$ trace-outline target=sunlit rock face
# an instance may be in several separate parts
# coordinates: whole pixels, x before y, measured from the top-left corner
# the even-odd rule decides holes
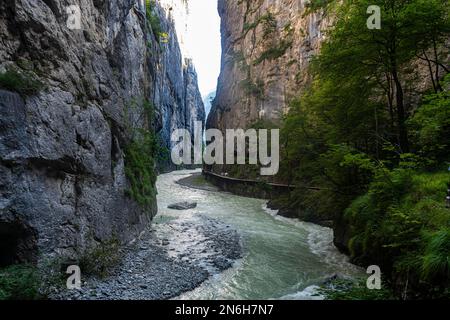
[[[126,192],[130,187],[124,168],[124,148],[131,138],[130,127],[145,128],[148,124],[143,116],[143,100],[151,101],[156,111],[154,125],[165,146],[170,147],[170,131],[177,127],[190,127],[195,120],[204,121],[203,105],[197,86],[196,74],[191,62],[184,59],[180,51],[173,21],[165,10],[158,5],[154,10],[160,20],[162,31],[168,34],[167,41],[163,41],[149,29],[142,0],[115,0],[71,1],[81,9],[81,30],[72,30],[67,27],[66,4],[57,0],[36,1],[22,0],[7,0],[0,3],[0,72],[13,68],[32,74],[45,85],[39,92],[27,95],[0,89],[0,225],[1,255],[8,254],[0,263],[7,264],[28,261],[36,261],[45,256],[60,256],[75,258],[93,245],[115,239],[125,242],[134,239],[150,221],[156,210],[156,198],[153,208],[144,211]]]
[[[194,122],[198,121],[205,122],[205,115],[203,102],[198,87],[197,75],[193,63],[181,41],[186,34],[188,10],[186,0],[163,0],[158,2],[154,10],[160,18],[162,33],[164,34],[159,41],[152,39],[148,44],[150,50],[149,63],[151,83],[150,94],[156,108],[156,124],[157,130],[166,149],[170,150],[174,144],[171,140],[171,133],[176,129],[189,129],[193,138]],[[168,159],[161,166],[165,169],[173,169],[173,163]]]
[[[188,36],[189,28],[189,0],[158,0],[159,4],[164,10],[167,18],[172,20],[174,25],[178,40],[179,45],[182,55],[186,58],[190,57],[189,53],[187,49],[186,42]]]
[[[223,128],[245,128],[259,119],[265,119],[277,123],[281,116],[287,111],[290,100],[300,92],[306,85],[309,79],[307,69],[312,56],[317,53],[324,38],[323,30],[329,23],[329,19],[322,12],[306,14],[305,0],[271,0],[241,1],[219,0],[219,13],[222,19],[221,25],[222,41],[222,63],[216,97],[212,111],[208,118],[207,127]]]

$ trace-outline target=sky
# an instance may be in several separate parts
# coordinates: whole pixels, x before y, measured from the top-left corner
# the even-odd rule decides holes
[[[216,90],[217,80],[220,70],[221,49],[220,26],[220,18],[217,9],[217,0],[189,0],[189,9],[188,32],[185,44],[188,51],[193,60],[198,76],[199,88],[202,96],[205,97],[211,92]]]

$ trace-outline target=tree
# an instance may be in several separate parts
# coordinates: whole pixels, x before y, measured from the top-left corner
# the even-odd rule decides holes
[[[377,99],[380,92],[384,92],[385,100],[392,122],[392,126],[396,133],[398,147],[400,152],[409,152],[410,148],[406,123],[408,116],[408,107],[405,102],[404,83],[402,76],[402,67],[416,57],[417,53],[437,46],[443,40],[449,29],[447,1],[436,0],[356,0],[346,2],[337,8],[336,22],[316,61],[316,73],[324,82],[329,80],[339,85],[346,83],[355,84],[363,91],[368,92],[367,103],[372,99]],[[368,17],[366,10],[371,5],[378,5],[381,9],[381,29],[368,29],[365,24]],[[435,58],[437,66],[443,64]],[[373,117],[379,116],[377,110]]]

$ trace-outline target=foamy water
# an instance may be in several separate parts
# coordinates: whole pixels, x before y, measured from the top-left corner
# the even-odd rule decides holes
[[[353,277],[361,273],[360,269],[348,262],[348,258],[337,250],[333,244],[333,234],[331,229],[293,219],[278,216],[277,211],[267,208],[267,201],[237,196],[227,193],[199,190],[181,186],[174,182],[196,171],[183,170],[161,175],[157,180],[159,213],[155,220],[163,222],[159,231],[160,237],[170,237],[170,229],[164,226],[164,220],[183,219],[187,216],[203,215],[218,219],[230,225],[242,235],[244,257],[236,262],[232,268],[213,276],[201,286],[190,292],[184,294],[179,298],[188,299],[322,299],[317,290],[317,286],[331,276],[336,274],[347,277]],[[196,201],[198,204],[196,208],[185,211],[178,211],[167,209],[167,205],[180,201]],[[183,238],[179,244],[190,245]]]

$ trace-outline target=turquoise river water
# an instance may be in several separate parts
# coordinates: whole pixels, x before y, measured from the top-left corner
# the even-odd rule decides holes
[[[353,277],[362,273],[361,269],[349,263],[346,256],[338,252],[332,242],[332,230],[324,227],[278,216],[275,211],[268,209],[264,200],[242,197],[222,192],[200,190],[179,185],[175,182],[196,171],[184,170],[160,175],[157,182],[159,212],[155,219],[155,228],[169,220],[192,218],[200,214],[221,220],[236,229],[242,235],[243,258],[238,260],[232,268],[213,276],[196,289],[179,297],[183,299],[321,299],[315,292],[316,286],[331,276],[336,274],[347,277]],[[198,203],[197,208],[182,212],[167,209],[168,204],[181,201],[194,201]]]

